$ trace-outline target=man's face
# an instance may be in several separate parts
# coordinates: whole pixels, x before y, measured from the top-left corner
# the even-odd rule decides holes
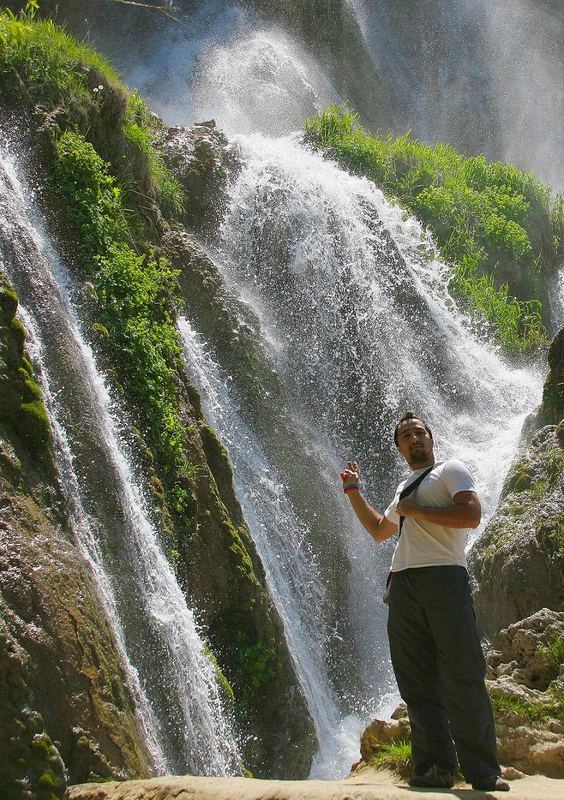
[[[398,429],[397,435],[398,441],[398,450],[404,457],[410,466],[415,469],[434,463],[433,446],[433,441],[421,420],[413,419],[401,423]]]

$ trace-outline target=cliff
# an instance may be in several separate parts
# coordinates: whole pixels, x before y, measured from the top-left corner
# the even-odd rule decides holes
[[[77,283],[84,287],[77,302],[98,360],[133,419],[132,434],[161,530],[162,542],[191,606],[195,609],[220,670],[241,736],[245,766],[260,774],[305,776],[309,768],[314,742],[311,720],[285,643],[281,621],[266,590],[264,572],[233,491],[231,468],[225,451],[203,418],[197,393],[186,377],[175,321],[180,292],[177,276],[161,246],[172,230],[183,231],[177,218],[200,202],[196,197],[188,199],[167,170],[153,143],[160,124],[137,96],[129,93],[112,69],[91,48],[81,47],[51,24],[0,16],[0,92],[4,115],[9,116],[16,107],[28,113],[31,136],[21,127],[17,134],[26,142],[41,195],[42,205],[59,248],[66,253]],[[65,744],[65,763],[72,780],[86,780],[80,748]],[[146,762],[130,753],[122,758],[123,775],[146,773]],[[110,737],[99,734],[100,763],[118,761]],[[70,743],[74,726],[61,713],[56,739]],[[97,675],[101,690],[113,697],[107,674],[100,665]],[[101,636],[98,623],[87,619],[83,625],[95,639]],[[20,563],[23,573],[32,572],[32,553]],[[57,668],[46,653],[44,667],[39,676]],[[47,529],[44,548],[58,547]],[[74,661],[61,644],[56,657]],[[22,599],[16,591],[9,603],[14,611]],[[74,694],[60,687],[66,701],[72,708]],[[122,697],[114,702],[118,709],[126,704]],[[75,571],[85,570],[76,557]]]
[[[16,315],[17,297],[4,278],[0,288],[0,498],[0,782],[5,799],[62,797],[66,783],[96,779],[140,777],[149,775],[148,757],[138,726],[114,636],[88,566],[73,537],[66,502],[54,462],[51,431],[39,386],[35,382],[25,343],[25,329]]]

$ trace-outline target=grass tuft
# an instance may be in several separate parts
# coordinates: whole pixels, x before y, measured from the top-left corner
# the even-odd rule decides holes
[[[391,742],[382,746],[381,749],[370,758],[369,765],[381,769],[388,770],[404,780],[406,780],[412,775],[412,761],[411,744],[408,742]]]

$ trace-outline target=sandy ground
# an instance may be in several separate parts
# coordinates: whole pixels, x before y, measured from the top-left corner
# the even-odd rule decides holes
[[[461,800],[483,800],[487,798],[505,798],[509,800],[564,800],[564,780],[549,779],[543,776],[528,776],[511,782],[511,792],[478,792],[463,784],[449,790],[429,790],[410,788],[405,784],[399,786],[388,773],[367,769],[354,777],[333,781],[282,781],[239,778],[180,777],[176,776],[120,783],[86,784],[71,787],[67,794],[68,800],[403,800],[415,800],[419,796],[425,800],[448,800],[454,798]]]

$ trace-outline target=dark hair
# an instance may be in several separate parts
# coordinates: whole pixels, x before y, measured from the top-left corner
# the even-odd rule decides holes
[[[394,433],[394,441],[396,446],[398,446],[398,430],[401,424],[415,419],[421,422],[424,426],[431,439],[433,439],[433,435],[431,429],[423,419],[412,411],[407,411],[398,422],[395,428]]]

